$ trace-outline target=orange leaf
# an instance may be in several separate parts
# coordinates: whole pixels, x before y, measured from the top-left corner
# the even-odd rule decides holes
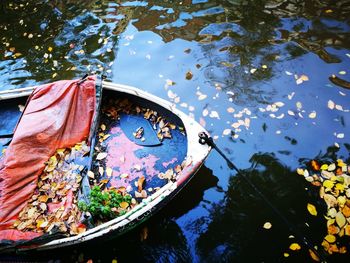
[[[143,190],[143,186],[145,182],[145,178],[146,177],[142,176],[138,179],[137,186],[138,184],[138,192],[141,192]]]
[[[125,209],[130,205],[126,202],[124,201],[119,204],[119,206],[123,209]]]
[[[310,163],[313,170],[318,171],[320,170],[320,166],[318,162],[316,160],[312,160],[311,163]]]
[[[309,248],[309,253],[311,258],[315,261],[319,262],[320,260],[318,256],[310,249]]]

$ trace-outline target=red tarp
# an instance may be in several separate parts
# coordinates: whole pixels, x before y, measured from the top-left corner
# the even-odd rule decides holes
[[[90,76],[82,83],[78,85],[79,80],[59,81],[37,87],[29,98],[27,106],[24,111],[22,117],[15,130],[13,139],[0,162],[0,240],[21,240],[31,239],[41,234],[33,232],[22,232],[14,229],[10,229],[20,212],[25,206],[37,186],[37,180],[44,168],[46,161],[55,153],[56,149],[61,148],[70,147],[88,138],[95,111],[95,76]]]

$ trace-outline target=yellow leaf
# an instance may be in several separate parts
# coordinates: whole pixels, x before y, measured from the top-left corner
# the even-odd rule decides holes
[[[335,187],[336,189],[342,192],[345,190],[343,189],[345,189],[343,184],[337,183]]]
[[[284,257],[287,257],[285,258],[289,257],[289,253],[284,253],[284,255],[283,253]]]
[[[106,173],[108,177],[111,177],[113,172],[112,168],[108,167],[106,169]]]
[[[336,241],[336,237],[333,235],[329,235],[331,234],[327,235],[324,239],[328,242],[330,243],[334,243]]]
[[[270,229],[272,226],[273,225],[269,222],[265,222],[267,223],[264,223],[263,227],[266,229]]]
[[[317,211],[315,206],[309,203],[307,205],[307,209],[311,215],[316,216],[317,216]]]
[[[344,216],[341,212],[338,212],[336,215],[335,220],[336,218],[336,222],[340,228],[344,227],[346,223],[347,222],[345,217]]]
[[[328,165],[327,164],[323,164],[320,169],[323,170],[327,170],[328,169]]]
[[[308,81],[309,80],[308,76],[304,75],[301,75],[300,78],[302,81]]]
[[[124,201],[119,204],[119,206],[123,209],[125,209],[130,205],[126,202]]]
[[[319,262],[320,260],[318,256],[310,249],[309,248],[309,253],[311,258],[315,261]]]
[[[48,51],[50,52],[54,49],[52,47],[48,47]]]
[[[300,245],[297,243],[292,243],[289,248],[294,251],[299,250],[301,249]]]
[[[334,182],[333,182],[329,180],[325,180],[323,183],[323,185],[325,188],[329,188],[330,189],[334,186]]]

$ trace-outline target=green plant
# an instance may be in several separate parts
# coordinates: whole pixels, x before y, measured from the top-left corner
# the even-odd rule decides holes
[[[91,190],[89,197],[89,203],[83,202],[85,201],[80,201],[78,204],[79,209],[86,212],[90,212],[93,217],[105,220],[111,219],[124,214],[127,212],[127,208],[131,206],[130,205],[132,199],[131,195],[127,194],[123,195],[115,190],[103,190],[103,192],[99,186],[94,186]]]

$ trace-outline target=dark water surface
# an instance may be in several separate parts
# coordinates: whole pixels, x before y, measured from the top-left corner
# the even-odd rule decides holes
[[[331,161],[340,158],[350,163],[349,125],[350,115],[349,90],[332,83],[329,79],[333,74],[350,82],[350,3],[346,1],[288,1],[240,0],[126,1],[91,1],[87,0],[37,1],[3,1],[0,6],[0,90],[19,88],[63,79],[80,77],[88,71],[104,72],[111,81],[137,86],[163,98],[175,101],[180,109],[192,116],[208,129],[218,144],[235,164],[245,170],[245,174],[302,235],[322,251],[321,243],[327,231],[323,214],[326,210],[325,204],[318,196],[318,191],[295,172],[296,168],[303,167],[308,160],[318,158]],[[11,257],[12,259],[41,261],[56,260],[64,262],[75,261],[111,262],[114,258],[121,262],[311,262],[308,249],[259,196],[246,182],[229,169],[216,152],[212,152],[204,166],[183,192],[158,214],[133,231],[117,239],[86,244],[73,248],[31,255]],[[326,258],[330,262],[348,262],[349,252],[343,256],[335,255]],[[317,217],[310,216],[306,208],[307,203],[315,204],[319,213]],[[289,244],[298,242],[302,248],[298,251],[289,251]],[[271,230],[263,229],[264,222],[271,222]],[[332,102],[336,105],[333,110],[328,107]]]

